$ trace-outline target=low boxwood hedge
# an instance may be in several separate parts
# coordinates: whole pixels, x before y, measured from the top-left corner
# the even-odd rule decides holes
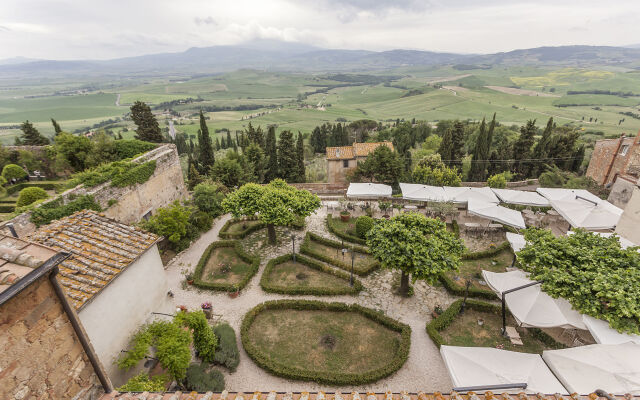
[[[465,296],[466,292],[466,288],[458,284],[445,273],[441,273],[439,276],[439,280],[448,292],[454,295],[459,296]],[[497,296],[493,291],[486,289],[480,289],[469,286],[468,297],[479,298],[491,300],[495,300]]]
[[[326,255],[326,254],[315,251],[310,248],[311,241],[315,241],[324,245],[338,249],[343,249],[343,244],[337,241],[331,240],[310,232],[308,231],[300,248],[301,253],[325,262],[347,271],[351,271],[351,263],[340,261]],[[366,269],[355,269],[354,273],[361,276],[365,276],[380,267],[380,263],[378,261],[374,261]],[[367,248],[351,244],[344,247],[349,249],[352,247],[355,252],[363,254],[370,254]]]
[[[231,225],[245,221],[255,221],[258,219],[254,217],[253,218],[235,219],[231,219],[226,222],[221,229],[219,233],[219,236],[224,239],[241,239],[245,237],[251,233],[263,228],[267,225],[261,222],[260,224],[253,225],[242,231],[238,232],[227,232]]]
[[[257,272],[259,268],[260,258],[258,257],[247,254],[241,246],[239,241],[228,240],[226,241],[218,241],[211,243],[203,253],[199,261],[193,274],[193,285],[200,288],[221,291],[231,291],[236,289],[240,290],[243,289]],[[204,281],[202,278],[203,271],[214,249],[220,247],[233,247],[237,255],[244,261],[250,264],[251,268],[249,273],[245,276],[241,282],[235,284],[221,283],[215,283]]]
[[[455,318],[459,314],[463,301],[462,299],[459,299],[454,302],[440,315],[426,325],[426,329],[427,333],[439,349],[444,344],[446,344],[439,332],[443,330],[452,323]],[[466,304],[467,308],[482,312],[495,313],[501,313],[501,306],[472,299],[467,299]]]
[[[462,260],[471,260],[490,257],[494,256],[504,250],[510,248],[510,245],[508,241],[506,241],[495,247],[485,250],[473,252],[466,252],[462,254]]]
[[[373,382],[390,375],[402,367],[409,356],[411,330],[409,326],[392,319],[377,311],[355,304],[331,303],[309,300],[277,300],[263,303],[258,305],[249,311],[244,317],[241,328],[241,340],[246,352],[258,366],[277,376],[298,380],[311,381],[323,384],[344,385],[358,385]],[[274,362],[257,347],[252,344],[248,338],[248,332],[257,315],[261,312],[271,309],[314,310],[344,312],[356,312],[389,329],[400,333],[401,336],[395,359],[378,369],[360,373],[347,373],[336,371],[324,372],[304,370]],[[375,353],[370,356],[375,357]]]
[[[282,286],[269,282],[269,276],[275,266],[293,259],[292,254],[285,254],[269,261],[266,266],[261,278],[260,284],[263,290],[267,292],[295,295],[335,295],[356,294],[361,291],[363,287],[360,281],[354,278],[354,287],[316,288]],[[296,261],[311,268],[322,272],[327,273],[345,280],[348,282],[350,278],[350,274],[330,267],[317,261],[296,253]]]
[[[10,186],[6,187],[7,195],[11,195],[20,191],[25,188],[30,187],[37,187],[41,188],[45,190],[55,190],[59,185],[60,187],[60,182],[56,181],[32,181],[28,182],[24,182],[20,183]]]
[[[347,241],[361,245],[366,245],[366,240],[363,239],[356,236],[345,233],[340,230],[335,226],[332,214],[327,214],[326,224],[329,231],[336,236]]]

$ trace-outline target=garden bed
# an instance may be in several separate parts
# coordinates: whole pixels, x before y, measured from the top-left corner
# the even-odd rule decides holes
[[[249,311],[244,317],[241,330],[242,343],[249,356],[261,367],[275,375],[290,379],[312,381],[325,384],[346,385],[355,385],[374,382],[395,372],[406,362],[409,353],[411,328],[371,309],[355,305],[309,301],[280,300],[263,303]]]
[[[220,231],[219,236],[225,239],[241,239],[245,237],[249,234],[260,229],[265,227],[264,223],[256,219],[231,219],[224,224]]]
[[[303,295],[332,295],[355,294],[362,290],[362,284],[355,277],[353,288],[349,283],[350,275],[345,272],[332,268],[316,260],[297,254],[295,264],[291,254],[286,254],[269,261],[262,275],[260,285],[264,291],[284,294]]]
[[[349,272],[351,271],[351,247],[355,252],[354,273],[363,276],[368,274],[376,269],[380,266],[379,262],[370,255],[368,249],[363,247],[347,243],[343,244],[345,248],[349,251],[345,254],[342,253],[343,245],[341,242],[331,240],[312,233],[308,232],[302,245],[300,248],[300,252],[340,268]]]
[[[260,261],[259,257],[253,257],[245,253],[237,241],[218,241],[212,243],[204,252],[193,274],[194,286],[207,289],[226,291],[231,291],[240,290],[246,286],[258,269]]]
[[[500,348],[512,351],[541,354],[543,350],[563,348],[564,346],[557,342],[538,328],[517,328],[524,345],[513,345],[508,338],[504,337],[501,333],[502,323],[501,306],[474,300],[467,300],[465,313],[460,314],[462,300],[457,300],[439,316],[427,324],[427,332],[437,346],[445,345],[475,347],[487,347]],[[507,326],[517,326],[516,322],[510,312],[507,316]],[[482,319],[482,326],[477,322]]]
[[[329,232],[340,238],[350,242],[362,245],[366,245],[366,241],[356,235],[355,230],[355,224],[356,218],[351,218],[348,222],[344,222],[338,217],[334,218],[332,214],[328,214],[327,217],[326,222]]]

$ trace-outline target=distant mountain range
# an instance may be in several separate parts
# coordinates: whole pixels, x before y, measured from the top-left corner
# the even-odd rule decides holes
[[[177,53],[163,53],[107,60],[78,60],[72,61],[38,60],[19,58],[0,60],[0,79],[72,77],[148,76],[167,75],[189,76],[230,71],[244,68],[289,71],[358,71],[388,69],[401,67],[461,64],[467,68],[497,64],[508,65],[551,65],[568,66],[619,65],[640,68],[640,48],[599,46],[572,46],[544,47],[481,55],[469,55],[402,49],[378,52],[362,50],[323,49],[303,44],[268,40],[258,40],[238,45],[228,46],[196,47]]]

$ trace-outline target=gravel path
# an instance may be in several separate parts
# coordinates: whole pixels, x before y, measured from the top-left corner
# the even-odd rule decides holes
[[[438,304],[445,308],[456,299],[441,288],[432,287],[422,282],[415,282],[413,298],[402,298],[392,294],[393,272],[386,270],[380,270],[361,280],[365,288],[358,296],[292,296],[264,293],[259,286],[259,281],[267,261],[275,255],[290,251],[290,241],[279,248],[266,250],[271,256],[262,257],[260,270],[238,297],[233,299],[224,293],[200,290],[192,287],[181,288],[185,273],[194,269],[203,252],[210,243],[219,239],[218,234],[221,228],[230,217],[224,216],[215,221],[213,228],[202,236],[187,250],[175,257],[166,269],[169,288],[174,292],[175,305],[184,305],[191,309],[198,309],[203,301],[212,301],[214,314],[219,315],[235,329],[241,358],[237,371],[233,374],[223,369],[227,390],[240,392],[267,391],[336,391],[383,392],[389,390],[396,392],[404,390],[411,392],[422,390],[449,392],[452,386],[438,349],[426,334],[425,327],[433,307]],[[316,384],[312,382],[292,381],[271,375],[254,364],[243,349],[240,342],[239,331],[242,319],[246,312],[261,302],[285,298],[311,299],[349,303],[355,302],[371,308],[383,310],[385,314],[412,327],[410,356],[404,366],[397,372],[389,377],[367,385],[338,387]],[[331,238],[323,223],[327,213],[322,209],[307,219],[307,229]],[[296,236],[303,238],[302,232]]]

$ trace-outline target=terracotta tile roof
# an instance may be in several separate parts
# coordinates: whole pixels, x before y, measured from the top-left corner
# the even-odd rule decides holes
[[[17,238],[0,234],[0,292],[4,291],[11,285],[17,282],[23,277],[41,265],[57,252],[52,249]]]
[[[49,247],[55,250],[69,252],[72,256],[60,264],[58,279],[76,309],[80,309],[116,277],[121,272],[158,241],[158,236],[134,227],[111,220],[94,211],[84,210],[42,227],[30,235],[31,240]]]
[[[395,393],[345,393],[336,392],[331,394],[322,392],[314,393],[303,392],[297,393],[270,392],[266,393],[256,392],[252,394],[232,393],[225,391],[221,393],[206,392],[208,393],[188,392],[152,393],[145,392],[141,393],[121,393],[115,392],[104,395],[100,400],[128,399],[161,400],[595,400],[599,398],[595,393],[587,396],[550,394],[527,394],[523,393],[515,394],[495,394],[489,391],[482,393],[469,392],[465,394],[460,394],[453,392],[449,394],[433,393],[409,393],[405,392]],[[638,399],[638,396],[611,396],[617,400]]]
[[[362,143],[355,143],[351,146],[333,147],[326,147],[327,160],[336,160],[353,159],[357,157],[365,157],[372,152],[379,146],[384,145],[393,150],[393,144],[390,142],[384,141],[386,142]]]

